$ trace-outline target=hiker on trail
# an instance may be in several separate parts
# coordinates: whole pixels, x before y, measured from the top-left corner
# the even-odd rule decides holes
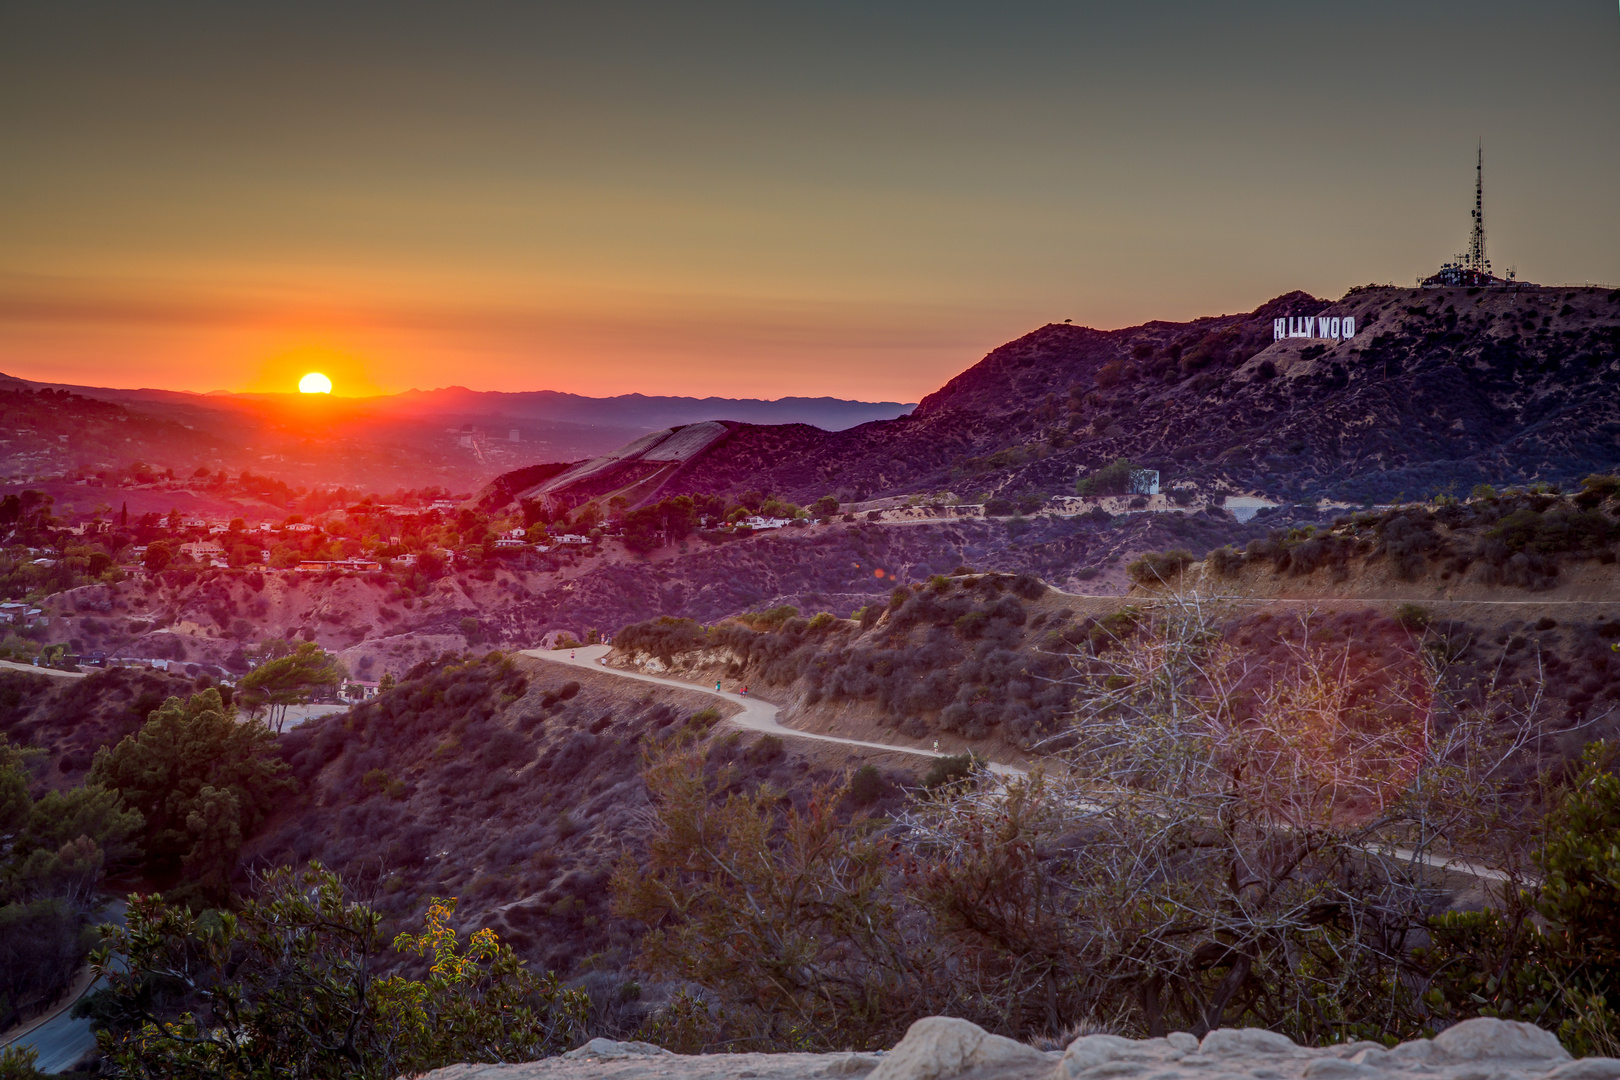
[[[717,693],[721,693],[721,681],[717,680],[715,691]]]
[[[746,698],[748,693],[748,689],[745,684],[741,689],[740,693],[742,697]]]
[[[571,660],[576,658],[576,652],[573,650],[571,650],[570,655]]]

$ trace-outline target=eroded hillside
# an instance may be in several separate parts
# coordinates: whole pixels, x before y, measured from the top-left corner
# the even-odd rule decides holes
[[[12,670],[0,671],[0,734],[12,743],[43,752],[43,759],[35,770],[36,786],[41,790],[64,790],[84,780],[97,750],[137,731],[150,713],[171,696],[186,696],[200,687],[196,682],[165,673],[134,668],[95,672],[82,679],[65,679]]]
[[[1034,576],[957,571],[899,589],[846,619],[785,609],[757,612],[710,626],[667,617],[628,627],[615,640],[615,663],[643,670],[671,671],[699,682],[728,679],[784,706],[783,718],[807,730],[980,752],[996,760],[1034,760],[1066,726],[1075,682],[1095,659],[1132,639],[1146,612],[1192,603],[1241,663],[1259,672],[1289,664],[1305,648],[1373,649],[1350,666],[1412,670],[1412,677],[1473,702],[1495,701],[1534,728],[1538,762],[1561,761],[1620,728],[1620,574],[1613,547],[1620,534],[1620,481],[1596,477],[1577,495],[1514,493],[1342,516],[1331,525],[1273,529],[1244,546],[1218,548],[1200,563],[1183,551],[1146,557],[1129,567],[1139,586],[1122,598],[1083,597],[1050,588]]]
[[[1435,602],[1515,604],[1528,607],[1586,603],[1595,607],[1620,603],[1620,570],[1616,561],[1616,542],[1620,540],[1620,478],[1594,475],[1574,495],[1540,491],[1482,492],[1467,501],[1451,499],[1337,516],[1328,525],[1275,529],[1243,546],[1217,550],[1190,578],[1208,588],[1270,598],[1318,597],[1393,598]]]
[[[301,784],[299,792],[243,851],[244,866],[320,861],[354,881],[374,882],[380,908],[403,925],[418,917],[431,896],[456,896],[460,925],[493,927],[528,960],[566,976],[579,973],[588,956],[605,972],[622,969],[633,932],[610,912],[607,879],[622,854],[635,851],[646,826],[648,799],[642,775],[646,759],[679,741],[694,740],[707,746],[707,768],[731,766],[737,784],[772,783],[789,798],[803,801],[813,783],[835,780],[845,769],[845,758],[822,762],[777,738],[741,735],[715,726],[730,707],[701,692],[650,688],[613,677],[521,657],[492,654],[423,665],[373,702],[304,725],[280,738],[281,751]],[[885,789],[891,799],[901,791],[892,781]]]
[[[583,640],[591,629],[610,634],[623,625],[664,614],[708,621],[782,603],[843,614],[886,598],[896,581],[919,580],[966,563],[991,569],[1033,573],[1076,590],[1122,593],[1127,584],[1123,567],[1144,551],[1183,546],[1200,554],[1216,546],[1264,536],[1267,524],[1240,524],[1219,509],[1192,513],[920,521],[909,523],[844,522],[791,529],[713,544],[702,541],[641,556],[613,545],[590,557],[496,560],[444,574],[416,593],[386,574],[268,573],[251,568],[181,571],[72,590],[50,598],[51,636],[78,651],[163,659],[218,673],[247,671],[247,649],[263,639],[302,637],[342,654],[352,676],[373,680],[449,651],[494,647],[533,647],[552,633],[567,632]]]

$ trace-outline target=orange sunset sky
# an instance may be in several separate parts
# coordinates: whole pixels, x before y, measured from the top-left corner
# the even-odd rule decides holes
[[[1366,281],[1409,283],[1465,244],[1476,140],[1484,138],[1490,254],[1534,282],[1620,281],[1620,23],[1610,2],[1437,2],[1417,4],[616,5],[464,4],[17,4],[0,13],[0,372],[34,379],[192,390],[290,390],[305,370],[326,371],[345,395],[431,387],[767,397],[804,394],[913,402],[1004,340],[1060,319],[1104,327],[1249,309],[1291,288],[1332,296]]]

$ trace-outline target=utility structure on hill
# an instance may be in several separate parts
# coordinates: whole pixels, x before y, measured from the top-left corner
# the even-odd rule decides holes
[[[1506,278],[1495,277],[1491,272],[1491,265],[1486,253],[1483,207],[1483,159],[1482,141],[1477,150],[1475,204],[1471,213],[1472,225],[1468,250],[1450,262],[1444,263],[1438,272],[1422,281],[1421,285],[1428,288],[1509,286],[1519,284],[1514,271],[1510,269]]]

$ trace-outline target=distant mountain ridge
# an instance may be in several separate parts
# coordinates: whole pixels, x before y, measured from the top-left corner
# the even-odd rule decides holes
[[[336,399],[352,410],[377,415],[417,416],[451,413],[492,418],[501,417],[627,428],[659,428],[710,420],[732,420],[757,423],[804,423],[830,430],[838,430],[875,420],[891,419],[915,409],[915,403],[871,402],[839,398],[790,396],[776,399],[670,396],[657,396],[635,393],[598,398],[558,391],[475,391],[459,385],[425,391],[416,389],[390,394]],[[22,379],[0,373],[0,386],[51,387],[98,400],[207,409],[302,398],[296,393],[214,392],[206,394],[148,388],[110,388]]]
[[[200,394],[154,389],[124,389],[27,380],[0,374],[0,392],[53,391],[50,432],[29,421],[14,436],[9,453],[0,446],[0,476],[94,473],[140,462],[157,468],[250,470],[298,485],[337,484],[384,492],[400,487],[440,486],[465,493],[499,475],[534,463],[588,459],[651,431],[719,419],[735,423],[807,423],[833,430],[905,414],[912,405],[825,398],[746,399],[661,397],[635,394],[600,399],[552,391],[515,392],[475,391],[460,387],[360,398],[291,394]],[[125,413],[116,432],[101,421],[109,406]]]
[[[911,412],[916,403],[870,402],[828,397],[785,397],[777,399],[701,398],[632,394],[595,398],[555,391],[501,392],[452,387],[431,391],[412,390],[393,396],[401,410],[420,400],[435,408],[452,401],[465,410],[484,410],[489,414],[586,424],[637,425],[655,429],[712,420],[728,420],[755,423],[805,423],[833,432],[876,420],[888,420]]]

